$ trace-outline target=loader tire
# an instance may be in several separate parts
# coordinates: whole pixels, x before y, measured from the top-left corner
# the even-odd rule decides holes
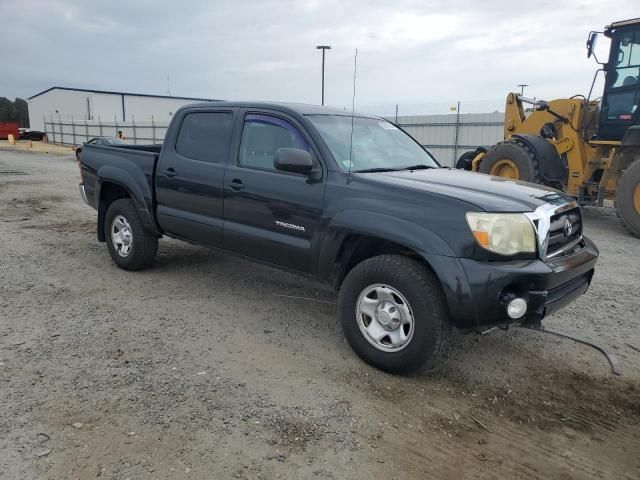
[[[473,167],[472,163],[474,158],[480,153],[486,153],[486,149],[482,147],[479,147],[475,150],[466,152],[461,155],[458,159],[455,166],[456,169],[461,169],[469,171],[473,171]]]
[[[511,179],[524,181],[539,184],[543,183],[539,162],[534,151],[524,143],[514,139],[510,139],[499,143],[493,146],[487,153],[480,163],[479,172]]]
[[[623,173],[617,187],[615,203],[616,212],[624,227],[634,236],[640,237],[640,159],[633,162]]]

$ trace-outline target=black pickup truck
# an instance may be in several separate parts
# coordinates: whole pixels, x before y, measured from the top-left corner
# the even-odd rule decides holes
[[[408,372],[437,361],[453,326],[470,332],[513,323],[539,323],[542,318],[584,293],[590,284],[599,250],[583,233],[581,210],[574,199],[560,192],[530,184],[442,167],[411,137],[395,125],[381,118],[314,106],[285,104],[215,102],[184,107],[174,115],[162,145],[86,145],[80,157],[81,195],[86,203],[98,210],[97,239],[106,243],[112,259],[121,268],[134,271],[152,265],[160,237],[164,235],[219,249],[315,278],[339,290],[338,312],[349,345],[366,361],[388,372]]]

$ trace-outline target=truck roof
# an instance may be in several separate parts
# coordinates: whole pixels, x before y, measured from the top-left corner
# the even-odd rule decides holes
[[[206,107],[210,107],[213,103],[217,106],[223,106],[245,108],[260,108],[277,110],[289,113],[304,115],[334,115],[351,116],[353,115],[361,117],[380,118],[376,116],[343,110],[337,108],[310,104],[287,102],[250,102],[244,101],[240,102],[232,101],[213,101],[215,102],[197,103],[187,105],[183,108]]]

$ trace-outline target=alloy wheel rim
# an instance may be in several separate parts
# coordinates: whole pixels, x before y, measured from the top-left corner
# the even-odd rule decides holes
[[[637,184],[634,190],[633,199],[634,208],[635,208],[637,214],[640,215],[640,183],[638,184]]]
[[[372,284],[361,291],[356,303],[356,317],[359,328],[364,338],[373,346],[379,350],[386,352],[397,352],[407,347],[411,341],[415,330],[415,322],[413,313],[409,303],[403,295],[396,289],[390,286],[382,284]]]
[[[130,255],[133,244],[133,234],[128,220],[123,215],[116,215],[112,221],[111,226],[111,236],[112,244],[117,253],[122,257],[126,257]]]
[[[520,178],[519,169],[517,165],[512,160],[508,159],[500,159],[491,166],[490,170],[490,174],[496,176],[517,180]]]

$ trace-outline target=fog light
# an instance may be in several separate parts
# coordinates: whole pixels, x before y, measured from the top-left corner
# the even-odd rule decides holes
[[[518,319],[525,315],[527,308],[527,302],[522,298],[515,298],[508,303],[507,308],[507,312],[509,317],[513,319]]]

